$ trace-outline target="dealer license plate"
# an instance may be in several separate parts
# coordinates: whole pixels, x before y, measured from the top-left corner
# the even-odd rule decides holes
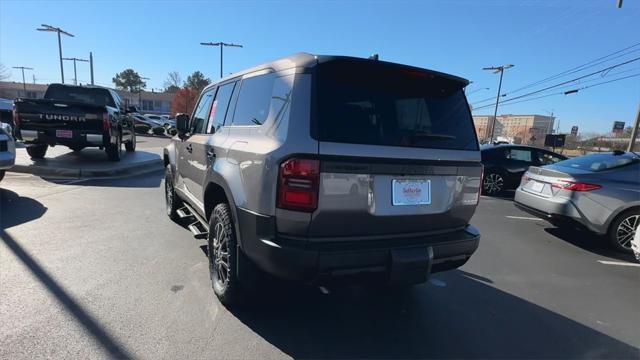
[[[423,179],[392,179],[392,204],[395,206],[418,205],[427,205],[431,204],[431,181]]]

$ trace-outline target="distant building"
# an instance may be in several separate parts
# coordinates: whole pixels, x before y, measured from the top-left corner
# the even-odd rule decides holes
[[[141,93],[133,93],[121,90],[116,90],[119,95],[125,103],[126,106],[137,106],[140,112],[144,113],[163,114],[170,114],[171,104],[174,94],[170,93],[141,91]],[[26,88],[26,93],[21,82],[4,82],[0,81],[0,98],[10,99],[12,100],[19,97],[36,98],[43,98],[45,92],[49,84],[25,84]]]
[[[520,115],[509,114],[497,116],[496,127],[494,131],[494,137],[500,136],[513,139],[513,142],[541,146],[544,142],[545,135],[553,132],[554,122],[555,118],[550,116],[536,115]],[[480,140],[484,140],[489,138],[490,127],[487,124],[493,123],[494,117],[490,115],[478,115],[473,117],[477,133]]]

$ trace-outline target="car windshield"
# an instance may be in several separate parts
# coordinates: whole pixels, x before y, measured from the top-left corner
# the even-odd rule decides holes
[[[351,62],[331,61],[318,67],[316,78],[316,93],[315,136],[322,141],[359,144],[414,147],[465,150],[477,150],[478,146],[471,116],[462,88],[465,84],[463,80],[446,77],[435,73],[417,69],[366,62]]]
[[[556,163],[557,166],[594,172],[604,171],[622,167],[635,162],[639,162],[640,160],[637,155],[631,153],[619,154],[621,155],[609,154],[594,154],[573,158]]]
[[[80,87],[60,85],[54,85],[49,85],[44,97],[48,99],[67,101],[80,102],[100,106],[106,106],[115,107],[112,96],[107,89],[100,88]]]

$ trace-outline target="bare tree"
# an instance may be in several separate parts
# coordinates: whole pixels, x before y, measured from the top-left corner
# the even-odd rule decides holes
[[[11,74],[8,68],[1,63],[0,64],[0,81],[4,80],[10,77]]]
[[[180,74],[176,71],[172,71],[168,73],[168,76],[164,83],[164,91],[166,92],[175,93],[182,85],[182,80]]]

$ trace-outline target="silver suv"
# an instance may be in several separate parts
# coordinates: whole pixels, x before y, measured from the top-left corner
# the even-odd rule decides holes
[[[434,71],[370,59],[297,54],[230,75],[204,89],[191,116],[182,113],[176,117],[178,133],[164,151],[166,206],[169,217],[192,219],[189,227],[197,237],[208,240],[210,270],[215,294],[226,305],[238,299],[242,289],[248,290],[262,272],[314,284],[370,281],[411,284],[425,282],[430,273],[456,268],[464,264],[478,247],[480,234],[469,222],[478,204],[482,168],[479,147],[464,91],[468,80]]]

